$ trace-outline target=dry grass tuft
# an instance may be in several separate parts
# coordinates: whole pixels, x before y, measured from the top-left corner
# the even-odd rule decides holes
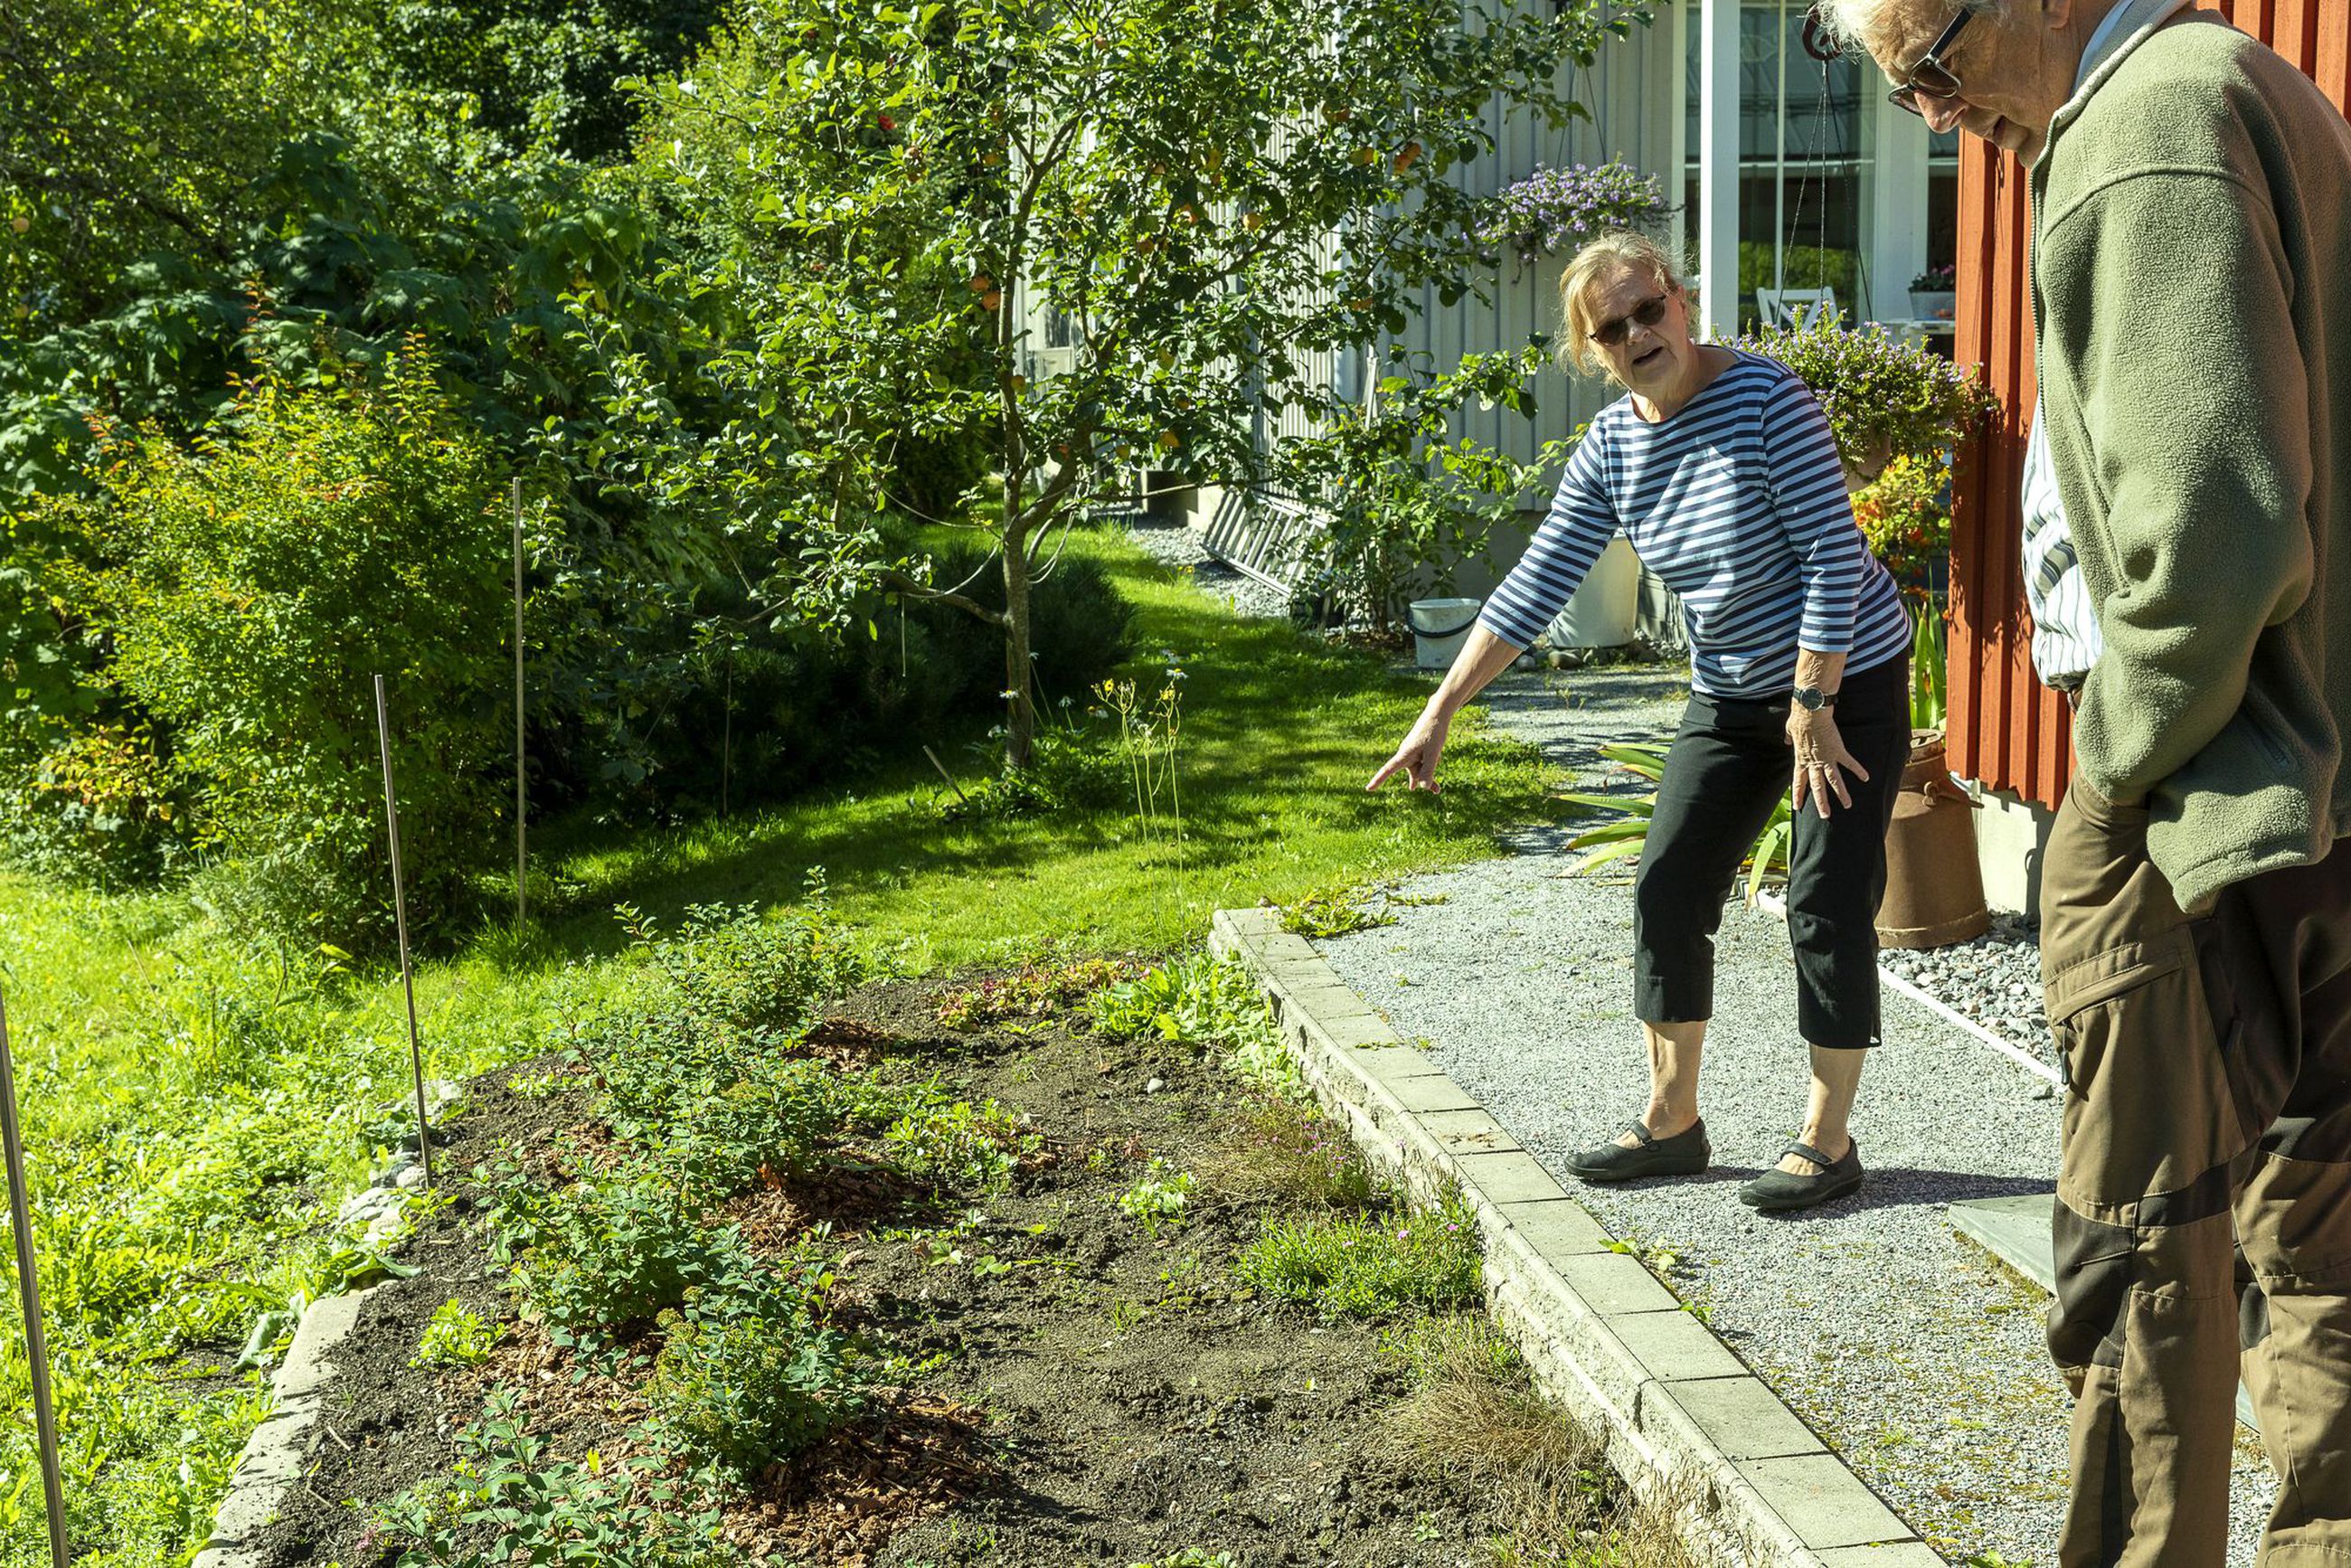
[[[1196,1172],[1215,1189],[1239,1197],[1270,1196],[1344,1209],[1371,1207],[1378,1190],[1370,1169],[1342,1131],[1331,1124],[1315,1106],[1268,1092],[1253,1092],[1239,1103],[1239,1111],[1220,1147],[1199,1160]]]
[[[1508,1499],[1516,1527],[1491,1543],[1495,1568],[1704,1568],[1676,1528],[1680,1511],[1669,1500],[1636,1498],[1609,1466],[1600,1438],[1565,1421],[1535,1390],[1515,1350],[1483,1316],[1467,1314],[1429,1320],[1400,1338],[1395,1346],[1413,1365],[1417,1386],[1392,1413],[1389,1439],[1405,1461],[1470,1477]]]

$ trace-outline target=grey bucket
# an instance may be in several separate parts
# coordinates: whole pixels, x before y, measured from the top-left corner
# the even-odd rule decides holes
[[[1448,669],[1476,622],[1483,601],[1477,598],[1441,598],[1412,601],[1407,609],[1406,622],[1415,637],[1416,666],[1423,669]]]

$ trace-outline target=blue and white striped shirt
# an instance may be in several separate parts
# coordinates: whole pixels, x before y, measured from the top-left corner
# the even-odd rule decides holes
[[[1717,697],[1771,699],[1792,686],[1799,649],[1847,655],[1847,670],[1861,672],[1908,653],[1913,630],[1892,577],[1869,551],[1855,520],[1834,439],[1818,402],[1794,372],[1770,358],[1733,350],[1738,359],[1670,419],[1653,424],[1639,417],[1628,394],[1597,414],[1573,452],[1548,516],[1521,559],[1488,600],[1479,622],[1497,637],[1523,649],[1546,629],[1618,531],[1683,603],[1693,646],[1693,689]]]

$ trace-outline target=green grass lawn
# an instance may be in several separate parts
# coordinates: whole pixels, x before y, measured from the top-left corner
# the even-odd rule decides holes
[[[634,971],[611,908],[625,902],[668,925],[695,904],[789,904],[820,867],[839,915],[916,968],[1005,960],[1040,947],[1164,950],[1198,940],[1213,909],[1388,878],[1486,855],[1501,828],[1557,815],[1560,777],[1528,748],[1458,726],[1440,796],[1362,790],[1426,699],[1429,678],[1391,675],[1380,658],[1302,641],[1286,627],[1240,622],[1113,533],[1078,533],[1069,548],[1102,558],[1138,610],[1136,679],[1155,692],[1167,652],[1180,663],[1182,846],[1144,831],[1131,806],[956,827],[939,819],[944,786],[919,753],[820,798],[684,829],[622,833],[553,823],[536,841],[560,898],[534,928],[425,933],[442,955],[421,967],[418,991],[431,1073],[459,1078],[551,1049]],[[201,910],[172,893],[110,896],[49,887],[0,873],[0,942],[38,1212],[35,1226],[64,1406],[73,1533],[85,1563],[114,1568],[177,1563],[202,1539],[236,1451],[260,1412],[257,1377],[225,1370],[259,1312],[340,1285],[342,1266],[324,1227],[387,1135],[378,1110],[403,1092],[407,1047],[396,971],[338,972],[319,959],[253,953],[224,939]],[[0,1568],[46,1561],[29,1422],[0,1424]],[[14,1291],[0,1315],[0,1409],[30,1409]],[[977,767],[961,746],[941,753],[969,782]]]

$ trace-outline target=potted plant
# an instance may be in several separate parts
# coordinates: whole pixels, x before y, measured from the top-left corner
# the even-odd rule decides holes
[[[1941,320],[1953,319],[1956,298],[1956,266],[1947,265],[1928,269],[1914,278],[1909,285],[1909,296],[1914,317],[1922,320]]]
[[[1847,471],[1849,487],[1858,491],[1875,480],[1895,456],[1937,457],[1949,451],[1997,404],[1978,378],[1917,345],[1902,342],[1874,328],[1852,329],[1839,321],[1797,329],[1763,327],[1737,340],[1737,346],[1785,363],[1813,390],[1826,413]]]
[[[1612,162],[1596,165],[1577,164],[1563,168],[1539,167],[1479,205],[1471,237],[1495,256],[1507,247],[1521,267],[1542,258],[1572,252],[1607,229],[1635,227],[1667,212],[1660,183],[1623,163]]]

